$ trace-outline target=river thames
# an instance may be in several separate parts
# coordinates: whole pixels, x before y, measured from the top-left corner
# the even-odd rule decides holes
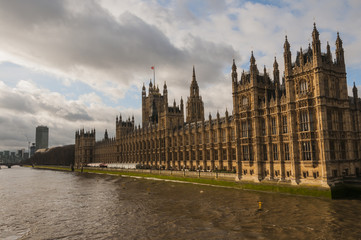
[[[10,240],[15,239],[361,239],[361,200],[331,200],[308,197],[240,190],[191,184],[106,175],[51,171],[17,167],[9,169],[3,167],[0,171],[0,239]],[[258,211],[258,200],[263,202],[262,211]]]

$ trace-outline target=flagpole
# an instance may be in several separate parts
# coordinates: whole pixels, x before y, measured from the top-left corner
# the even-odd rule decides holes
[[[156,87],[155,80],[155,67],[153,65],[153,75],[154,83],[154,87]]]

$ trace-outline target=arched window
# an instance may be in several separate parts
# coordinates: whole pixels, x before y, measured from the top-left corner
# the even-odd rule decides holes
[[[300,87],[299,85],[300,89],[300,94],[306,94],[308,90],[308,85],[306,80],[301,80],[300,83]]]
[[[247,106],[248,104],[248,98],[244,96],[243,98],[242,96],[242,103],[241,101],[242,106]]]

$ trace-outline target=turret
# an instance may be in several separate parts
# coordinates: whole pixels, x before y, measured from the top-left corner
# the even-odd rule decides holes
[[[314,28],[312,34],[312,40],[313,58],[313,62],[314,66],[318,66],[321,62],[321,44],[319,38],[319,33],[316,27],[316,25],[314,22]]]
[[[164,81],[163,92],[164,103],[167,108],[168,105],[168,94],[166,81],[165,83]]]
[[[253,81],[256,82],[256,76],[259,74],[258,69],[257,67],[255,58],[253,54],[253,50],[251,53],[250,64],[250,71],[251,79],[253,76]]]
[[[107,129],[105,129],[104,138],[104,140],[108,140],[108,134]]]
[[[332,56],[329,43],[327,40],[327,52],[326,57],[327,55],[327,60],[330,64],[332,61]]]
[[[300,48],[299,61],[301,68],[304,64],[303,54],[302,47]]]
[[[358,98],[358,90],[355,84],[355,83],[354,81],[354,85],[352,90],[353,92],[354,103],[357,104]]]
[[[143,82],[142,93],[142,98],[145,98],[146,96],[146,89],[144,84]]]
[[[341,66],[344,66],[345,65],[344,58],[344,52],[342,44],[342,41],[340,37],[338,32],[337,31],[336,48],[336,63]]]
[[[237,68],[235,63],[235,59],[233,59],[232,72],[232,83],[237,83],[238,81],[238,79]]]
[[[280,83],[279,74],[278,64],[275,56],[274,60],[273,69],[273,76],[274,82],[279,84]]]
[[[284,50],[284,57],[285,71],[285,75],[286,77],[290,75],[292,71],[291,53],[290,49],[290,45],[288,41],[287,36],[285,37]]]
[[[199,89],[198,84],[196,78],[194,65],[193,67],[193,72],[191,84],[190,89],[190,96],[187,101],[187,105],[186,109],[187,113],[186,118],[186,122],[194,122],[201,121],[204,117],[204,108],[202,99],[199,94]]]
[[[193,67],[193,71],[192,80],[190,88],[190,97],[198,97],[199,95],[199,89],[198,84],[196,80],[195,69],[194,65]]]
[[[182,97],[181,96],[180,104],[181,112],[184,113],[184,106]]]

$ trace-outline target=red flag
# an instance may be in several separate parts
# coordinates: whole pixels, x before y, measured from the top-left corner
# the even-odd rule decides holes
[[[154,70],[154,66],[152,66],[151,69]]]

